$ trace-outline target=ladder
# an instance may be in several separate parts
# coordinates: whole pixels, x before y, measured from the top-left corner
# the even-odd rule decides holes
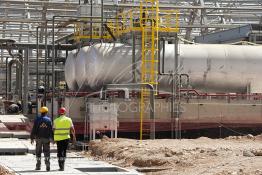
[[[159,0],[140,0],[140,17],[141,41],[142,48],[141,53],[141,84],[150,84],[154,86],[155,94],[157,96],[158,74],[158,61],[157,57],[158,47],[158,41],[159,19]],[[140,140],[144,139],[143,138],[143,121],[146,111],[146,105],[149,104],[149,89],[147,89],[143,86],[141,86],[140,111]]]

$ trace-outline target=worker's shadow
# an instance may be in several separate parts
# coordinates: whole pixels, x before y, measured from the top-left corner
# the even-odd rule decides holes
[[[44,173],[53,172],[60,171],[57,169],[52,169],[54,170],[51,169],[50,171],[40,170],[26,170],[20,171],[16,171],[14,172],[18,174],[23,173],[38,173],[36,172],[40,173],[42,173],[46,172]]]

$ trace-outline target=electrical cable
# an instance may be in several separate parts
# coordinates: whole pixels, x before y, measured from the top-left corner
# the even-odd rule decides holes
[[[228,130],[233,132],[242,136],[243,136],[247,134],[242,133],[230,128],[219,122],[218,123],[219,125],[224,128]]]

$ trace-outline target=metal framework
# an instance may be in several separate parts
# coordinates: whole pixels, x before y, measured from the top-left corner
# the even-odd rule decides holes
[[[23,45],[25,53],[29,60],[28,65],[30,75],[36,73],[35,68],[39,64],[40,70],[52,76],[52,84],[47,77],[48,84],[51,86],[57,83],[53,77],[54,71],[63,66],[61,62],[54,59],[60,58],[63,60],[67,57],[67,52],[56,49],[54,47],[50,48],[50,44],[54,45],[58,43],[67,44],[72,37],[78,40],[87,39],[91,42],[95,40],[110,41],[114,40],[114,36],[121,39],[119,41],[130,39],[134,33],[143,31],[143,35],[141,39],[143,41],[144,51],[150,53],[151,56],[144,55],[144,62],[147,62],[146,57],[150,58],[151,69],[144,68],[144,77],[149,76],[149,80],[142,81],[144,82],[154,84],[155,79],[154,58],[154,54],[157,50],[153,41],[157,41],[160,36],[171,37],[170,33],[174,33],[179,32],[180,37],[190,40],[197,36],[223,30],[246,25],[250,23],[260,25],[262,24],[262,2],[257,0],[161,0],[161,2],[155,16],[157,27],[153,28],[151,33],[148,33],[146,29],[137,18],[149,20],[141,15],[140,0],[96,0],[88,1],[90,8],[94,5],[101,6],[101,13],[99,19],[90,18],[82,25],[84,19],[71,18],[79,16],[79,4],[83,4],[87,0],[4,0],[0,0],[0,39],[11,39],[16,41],[17,45]],[[1,50],[0,66],[5,68],[6,59],[9,55],[4,45]],[[150,0],[151,4],[147,4],[145,8],[156,8],[156,1]],[[38,39],[41,47],[37,53],[35,44]],[[54,16],[67,16],[56,20],[52,20]],[[28,80],[30,82],[35,81],[35,77],[30,76]],[[14,53],[18,53],[18,48],[13,48]],[[151,16],[151,28],[154,22]],[[152,42],[149,48],[146,43]],[[92,10],[91,17],[95,13]],[[143,9],[141,11],[149,11]],[[52,61],[52,65],[48,64]]]
[[[191,39],[192,37],[197,35],[239,26],[244,24],[253,23],[258,24],[262,22],[262,2],[255,0],[217,0],[219,1],[211,0],[161,0],[160,10],[174,10],[179,9],[179,19],[180,33],[187,39]],[[79,0],[58,0],[60,1],[52,0],[47,1],[39,0],[2,0],[0,3],[0,34],[1,38],[12,38],[19,42],[30,43],[36,40],[35,34],[36,32],[36,27],[45,23],[47,19],[51,19],[53,15],[78,15],[78,10]],[[135,7],[139,10],[139,0],[119,0],[117,5],[115,0],[104,0],[104,17],[115,16],[116,12],[125,11]],[[72,33],[72,29],[58,31],[56,37],[60,38],[69,34]],[[44,30],[40,29],[40,43],[42,43],[44,34]],[[81,5],[84,1],[80,1]],[[160,13],[165,14],[165,11]],[[3,52],[1,56],[3,57]]]

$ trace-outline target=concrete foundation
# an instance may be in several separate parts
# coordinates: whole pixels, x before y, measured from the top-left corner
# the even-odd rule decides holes
[[[9,156],[0,156],[0,164],[8,169],[13,172],[20,175],[37,175],[41,174],[56,175],[63,175],[67,174],[76,175],[82,175],[86,174],[93,175],[136,175],[140,174],[135,171],[125,169],[115,166],[109,164],[102,161],[98,161],[92,160],[78,156],[74,153],[69,153],[66,162],[65,171],[59,171],[58,160],[57,162],[56,154],[51,154],[51,158],[50,162],[51,166],[51,171],[46,173],[45,168],[44,161],[42,158],[42,163],[41,170],[39,171],[34,170],[36,162],[34,155],[30,154],[25,155]]]
[[[35,144],[32,145],[29,140],[26,140],[14,138],[1,138],[0,141],[0,154],[4,155],[6,154],[10,155],[9,154],[13,155],[14,154],[25,154],[29,153],[34,154],[35,152]],[[51,152],[56,152],[56,145],[51,144]]]
[[[8,130],[10,131],[4,131],[0,132],[0,138],[12,138],[25,139],[29,139],[30,137],[30,133],[26,131],[12,131]]]
[[[83,174],[96,175],[136,175],[140,174],[133,170],[129,170],[115,166],[99,160],[92,160],[94,159],[84,157],[79,154],[72,152],[73,153],[68,153],[66,161],[65,171],[59,171],[58,162],[56,152],[56,145],[51,144],[51,156],[50,160],[51,166],[51,172],[46,172],[45,170],[44,157],[42,153],[42,166],[40,171],[35,171],[36,159],[34,154],[35,152],[35,145],[31,145],[30,140],[21,139],[13,138],[2,138],[0,141],[0,164],[6,168],[10,171],[20,175],[37,175],[41,174],[60,175],[70,174],[71,175],[79,175]]]

